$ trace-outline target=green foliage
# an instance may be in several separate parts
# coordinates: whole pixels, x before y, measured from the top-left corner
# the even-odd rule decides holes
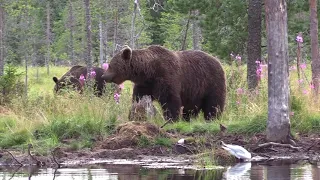
[[[15,132],[3,134],[0,134],[0,147],[7,148],[14,146],[21,145],[27,143],[27,141],[31,138],[31,134],[26,130],[28,129],[25,129]]]
[[[1,77],[0,75],[0,105],[3,104],[9,103],[12,98],[14,97],[21,96],[23,93],[24,85],[20,80],[22,73],[19,73],[16,67],[12,66],[13,65],[9,65],[5,68],[4,73]]]
[[[163,137],[156,137],[154,141],[154,144],[157,145],[163,146],[170,147],[172,146],[173,142],[171,139]]]
[[[146,147],[150,145],[152,143],[147,137],[142,135],[142,136],[139,137],[138,142],[138,146],[141,147]]]

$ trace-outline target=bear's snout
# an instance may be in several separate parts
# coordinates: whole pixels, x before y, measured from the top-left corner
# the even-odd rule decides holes
[[[112,82],[112,81],[114,77],[114,73],[106,72],[100,77],[108,83]]]

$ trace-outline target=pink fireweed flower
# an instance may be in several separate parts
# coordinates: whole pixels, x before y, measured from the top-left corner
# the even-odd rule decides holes
[[[303,90],[303,94],[308,94],[308,90]]]
[[[311,90],[312,89],[314,89],[315,88],[312,82],[310,85]]]
[[[306,69],[306,67],[307,67],[305,63],[302,63],[298,66],[302,69]]]
[[[102,67],[103,67],[104,70],[107,70],[109,68],[109,64],[107,63],[103,63]]]
[[[239,95],[244,93],[243,89],[242,88],[238,88],[236,91],[237,94]]]
[[[257,76],[262,76],[262,68],[260,66],[256,71]]]
[[[303,79],[299,79],[298,82],[299,84],[303,83]]]
[[[114,99],[118,105],[119,102],[120,96],[120,94],[116,93],[115,93],[114,95]]]
[[[119,85],[119,89],[122,90],[124,89],[124,83],[122,83]]]
[[[302,36],[298,35],[296,38],[296,41],[302,43],[303,41],[303,40]]]
[[[93,70],[91,70],[90,74],[90,78],[91,76],[92,78],[96,76],[96,72]]]
[[[241,61],[241,56],[239,54],[236,56],[236,60]]]
[[[84,75],[82,73],[79,78],[79,80],[82,86],[84,85],[85,79]]]
[[[236,104],[239,105],[240,105],[240,101],[236,101]]]
[[[256,64],[260,64],[260,61],[255,61]]]

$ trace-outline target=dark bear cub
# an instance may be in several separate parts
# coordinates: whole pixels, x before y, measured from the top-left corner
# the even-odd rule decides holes
[[[68,86],[70,86],[75,90],[82,92],[85,81],[87,78],[87,67],[78,65],[74,66],[59,79],[57,77],[53,77],[53,81],[55,82],[54,90],[56,93],[60,91],[60,89],[62,89]],[[103,94],[105,85],[105,81],[100,77],[104,74],[104,69],[97,67],[92,67],[89,78],[94,78],[95,84],[94,82],[94,87],[96,91],[94,95],[100,96]]]
[[[183,107],[182,117],[187,120],[198,115],[201,110],[203,111],[205,120],[213,119],[219,117],[224,110],[226,97],[226,80],[225,73],[219,60],[205,52],[192,50],[180,51],[172,51],[160,46],[153,45],[143,49],[132,50],[130,47],[126,46],[117,54],[112,58],[109,67],[102,77],[107,82],[113,82],[117,84],[122,84],[125,80],[129,80],[134,83],[133,96],[132,94],[133,102],[137,102],[145,95],[151,96],[152,100],[158,100],[163,109],[164,117],[167,119],[178,120],[181,107]]]

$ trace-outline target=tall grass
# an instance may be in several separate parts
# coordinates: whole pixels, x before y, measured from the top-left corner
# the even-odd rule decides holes
[[[54,95],[53,90],[54,83],[52,79],[53,76],[61,77],[70,67],[50,67],[50,75],[46,75],[46,68],[39,68],[37,77],[37,68],[29,68],[29,86],[28,99],[21,97],[12,99],[11,103],[4,107],[0,107],[1,114],[0,117],[0,147],[12,147],[19,146],[25,147],[26,144],[31,142],[37,147],[46,149],[60,145],[65,139],[77,139],[76,143],[80,144],[77,148],[86,147],[90,147],[92,140],[97,137],[105,137],[114,132],[115,125],[128,121],[128,115],[131,104],[132,82],[125,82],[125,88],[120,98],[120,103],[118,104],[114,101],[112,92],[99,98],[88,94],[80,95],[72,91],[64,93],[60,95]],[[246,66],[241,67],[240,73],[237,68],[225,65],[226,74],[228,79],[228,90],[226,108],[221,118],[211,122],[206,122],[201,114],[190,122],[186,122],[181,120],[172,124],[168,124],[164,129],[177,131],[181,133],[209,133],[214,134],[219,132],[219,123],[227,126],[229,133],[238,133],[250,135],[265,131],[267,118],[267,76],[263,77],[257,90],[253,92],[248,92],[246,86]],[[309,88],[309,84],[302,84],[299,87],[297,76],[295,71],[290,71],[291,103],[291,115],[290,117],[293,131],[303,133],[315,133],[320,131],[320,107],[319,103],[315,102],[312,93],[304,94],[304,90]],[[156,124],[161,125],[165,122],[160,113],[155,118],[150,120]],[[306,68],[306,76],[311,78],[310,67]],[[158,103],[155,103],[159,111],[161,114],[161,109]],[[23,67],[19,69],[23,72]]]

